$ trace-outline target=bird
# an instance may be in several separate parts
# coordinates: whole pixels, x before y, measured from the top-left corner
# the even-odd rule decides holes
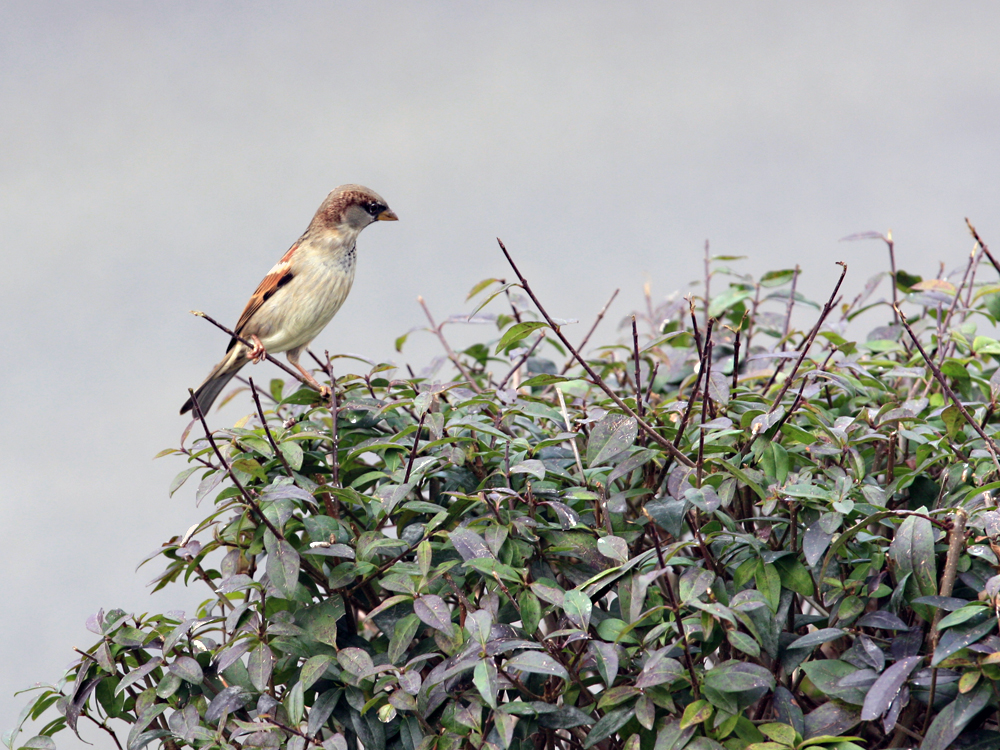
[[[226,384],[249,362],[258,363],[268,354],[285,353],[288,360],[321,395],[329,395],[329,388],[321,385],[299,363],[299,356],[337,313],[349,293],[355,276],[356,241],[362,229],[377,221],[397,221],[398,217],[377,193],[361,185],[348,184],[335,188],[321,204],[305,232],[269,271],[250,298],[238,321],[224,357],[180,409],[182,415],[191,410],[196,400],[201,415],[206,414]],[[237,337],[250,341],[253,347],[242,343]]]

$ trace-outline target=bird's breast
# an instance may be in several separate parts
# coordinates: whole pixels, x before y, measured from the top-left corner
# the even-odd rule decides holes
[[[355,248],[351,247],[337,254],[307,255],[293,262],[293,278],[262,306],[259,337],[267,350],[273,354],[303,347],[313,340],[333,318],[346,299],[353,283],[355,272]]]

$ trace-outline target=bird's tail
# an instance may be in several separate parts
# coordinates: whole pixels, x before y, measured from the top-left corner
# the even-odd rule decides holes
[[[194,396],[198,403],[201,414],[206,414],[222,390],[248,361],[241,347],[234,347],[205,380],[195,391]],[[193,408],[193,400],[189,397],[179,411],[182,416]]]

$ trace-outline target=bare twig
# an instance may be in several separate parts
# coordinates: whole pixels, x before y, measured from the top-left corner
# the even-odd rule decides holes
[[[612,295],[601,309],[593,324],[579,345],[578,350],[583,352],[587,343],[606,313],[608,309],[618,294],[620,290],[616,288]],[[560,375],[564,375],[572,365],[573,360],[569,360],[560,371]]]
[[[962,292],[969,277],[976,255],[976,251],[971,252],[960,284],[957,289],[951,305],[941,324],[941,334],[939,334],[939,365],[943,363],[953,350],[955,345],[954,341],[950,340],[946,342],[942,345],[941,341],[944,331],[948,331],[949,325],[961,298]]]
[[[978,234],[974,226],[970,222],[968,218],[965,219],[968,228],[974,239],[995,269],[1000,273],[1000,266]]]
[[[977,271],[980,265],[983,253],[981,248],[973,249],[974,258],[971,275],[967,289],[965,301],[961,313],[961,322],[964,323],[969,311],[971,305],[972,297],[975,291],[975,280]]]
[[[998,458],[997,448],[992,438],[987,435],[984,430],[970,414],[949,386],[942,372],[926,352],[901,312],[897,309],[901,322],[907,332],[944,392],[954,404],[968,424],[977,432],[984,441],[988,451],[992,457],[997,474],[1000,475],[1000,458]]]
[[[425,410],[421,415],[418,423],[410,453],[408,459],[407,466],[404,477],[403,484],[406,484],[409,480],[412,468],[418,449],[420,435],[427,412]]]
[[[703,353],[700,360],[698,373],[695,381],[692,387],[692,391],[678,427],[674,442],[675,447],[679,447],[681,441],[693,408],[699,389],[699,384],[708,370],[705,354]],[[711,339],[711,335],[715,320],[710,318],[707,330],[708,338]],[[708,382],[706,378],[703,388],[707,390],[708,386]]]
[[[710,292],[711,269],[710,266],[710,244],[707,238],[704,244],[704,263],[705,285],[704,310],[704,324],[707,328],[709,317],[709,310],[711,301]]]
[[[556,391],[567,432],[573,432],[562,390],[556,386]],[[578,447],[575,438],[570,442],[574,455],[577,467],[581,477],[581,480],[585,481],[585,477],[580,456]]]
[[[333,371],[329,353],[325,350],[326,362],[326,373],[330,379],[331,385],[330,402],[331,422],[331,431],[332,447],[330,456],[331,464],[331,479],[334,487],[340,487],[339,464],[339,436],[338,429],[339,407],[337,392],[337,383]]]
[[[839,290],[847,271],[847,264],[842,262],[836,262],[842,266],[842,272],[828,301],[824,307],[817,321],[802,347],[800,355],[768,412],[773,412],[780,404],[781,399],[790,387],[801,365],[808,353],[822,325],[829,313],[833,309]]]
[[[660,363],[655,361],[651,374],[650,375],[645,397],[645,402],[649,403],[651,402],[654,385]]]
[[[883,238],[888,248],[892,278],[892,295],[894,315],[897,321],[901,317],[898,311],[897,273],[894,252],[894,243],[892,237],[891,228]]]
[[[829,299],[825,305],[819,317],[806,340],[802,343],[800,354],[791,372],[787,377],[778,393],[773,400],[768,414],[772,413],[779,407],[784,396],[793,383],[799,369],[810,349],[823,323],[835,305],[838,293],[847,271],[847,264],[839,261],[838,265],[842,266],[842,272]],[[752,436],[747,446],[748,451],[761,432],[756,432]]]
[[[211,431],[208,426],[201,408],[194,396],[193,389],[189,389],[196,418],[200,420],[206,437],[217,457],[253,514],[265,525],[278,540],[286,540],[283,534],[265,515],[258,504],[239,480],[218,446]],[[326,584],[326,577],[310,563],[301,559],[300,564],[302,570],[325,588]]]
[[[431,331],[436,335],[445,350],[447,356],[469,383],[471,388],[477,393],[482,393],[482,390],[462,363],[450,346],[443,334],[442,330],[442,326],[437,325],[422,296],[418,296],[417,300],[423,309],[431,327]]]
[[[641,371],[637,328],[635,315],[632,315],[631,321],[632,329],[634,359],[635,387],[637,406],[637,412],[640,418],[644,418],[644,407],[642,395],[641,380]]]
[[[270,430],[255,386],[251,377],[249,382],[256,408],[267,438],[275,454],[279,459],[283,466],[289,478],[294,479],[294,475],[290,466],[275,440]]]
[[[793,274],[792,282],[786,312],[786,316],[784,326],[781,351],[785,351],[786,343],[790,328],[791,318],[795,300],[795,296],[797,283],[797,279],[800,273],[800,267],[796,264]]]
[[[507,383],[526,361],[545,338],[545,334],[543,332],[531,346],[523,356],[519,358],[515,365],[509,371],[497,387],[497,390],[502,390]]]
[[[607,384],[570,343],[559,327],[549,315],[531,289],[526,279],[521,273],[503,244],[498,238],[500,247],[519,280],[521,286],[532,300],[550,327],[563,344],[573,355],[591,378],[593,382],[605,392],[617,406],[629,415],[637,420],[639,428],[648,434],[656,442],[674,455],[677,460],[693,468],[694,462],[680,451],[676,447],[636,414]]]
[[[218,322],[202,311],[192,310],[191,314],[206,320],[244,345],[253,349],[253,343],[234,332],[225,326]],[[301,374],[296,372],[269,354],[265,354],[265,359],[278,367],[296,379],[303,384],[312,388],[312,386]]]
[[[691,318],[693,334],[695,339],[696,348],[700,359],[703,353],[703,344],[696,317],[695,310],[694,299],[688,298],[690,316]]]
[[[702,405],[701,423],[699,431],[699,443],[698,456],[696,464],[697,468],[697,486],[701,487],[703,475],[704,459],[704,441],[705,431],[704,426],[708,420],[710,404],[709,386],[710,382],[712,361],[711,356],[713,347],[713,343],[710,339],[706,341],[706,350],[704,360],[705,369]]]

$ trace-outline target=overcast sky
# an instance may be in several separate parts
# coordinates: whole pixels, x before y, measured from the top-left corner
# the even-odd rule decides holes
[[[422,294],[438,317],[465,311],[464,295],[480,278],[509,275],[493,238],[502,238],[554,315],[589,322],[616,286],[623,290],[601,334],[611,339],[615,322],[640,303],[645,280],[660,299],[700,277],[704,240],[719,254],[750,256],[736,266],[753,273],[800,264],[806,293],[825,298],[841,259],[851,266],[844,291],[852,295],[887,262],[877,243],[837,243],[855,231],[893,229],[902,269],[926,275],[960,264],[973,247],[962,218],[970,216],[988,243],[1000,244],[997,179],[1000,174],[1000,7],[994,3],[858,2],[539,3],[327,2],[60,2],[0,0],[0,239],[6,271],[1,309],[0,519],[0,730],[9,728],[25,699],[11,694],[32,682],[58,679],[76,647],[93,643],[83,621],[100,607],[142,612],[194,607],[206,591],[147,592],[159,564],[134,571],[140,559],[199,518],[190,487],[168,499],[167,484],[186,464],[152,455],[175,444],[186,423],[176,410],[225,350],[225,337],[187,312],[194,307],[232,324],[263,274],[301,233],[326,193],[340,183],[361,182],[384,196],[401,221],[369,227],[361,237],[355,291],[315,347],[423,365],[439,352],[428,334],[413,335],[400,358],[392,341],[422,319],[415,297]],[[211,417],[220,428],[241,417],[246,406],[236,402]],[[277,371],[263,364],[250,373],[265,380]],[[105,748],[96,730],[85,727],[84,738]]]

